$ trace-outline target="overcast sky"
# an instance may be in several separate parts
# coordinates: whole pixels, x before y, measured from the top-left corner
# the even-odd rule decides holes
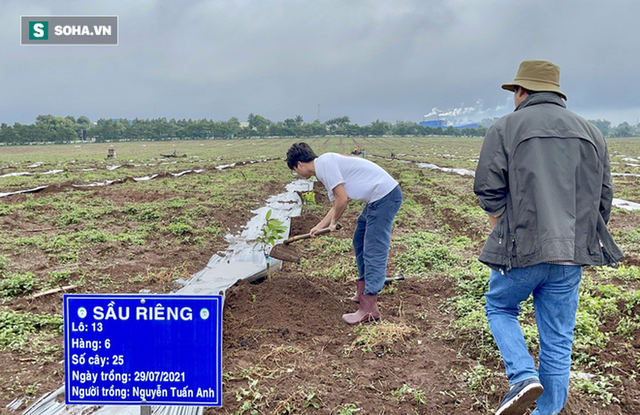
[[[440,112],[445,118],[472,121],[504,115],[513,110],[513,96],[499,85],[512,81],[522,59],[548,59],[561,66],[561,88],[568,96],[568,107],[588,119],[607,118],[614,126],[624,121],[635,125],[640,117],[640,24],[640,2],[633,0],[549,0],[527,1],[505,0],[292,0],[3,0],[0,6],[0,122],[31,124],[39,114],[88,116],[93,122],[100,118],[180,118],[226,120],[234,116],[245,122],[250,112],[278,122],[301,114],[307,122],[348,115],[353,123],[366,124],[377,119],[389,121],[421,121],[424,115]],[[20,15],[119,15],[119,46],[20,46]]]

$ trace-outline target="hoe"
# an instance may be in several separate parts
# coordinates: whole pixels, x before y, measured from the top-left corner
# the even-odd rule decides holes
[[[288,245],[296,241],[310,238],[312,236],[308,233],[291,237],[278,244],[273,247],[269,255],[273,258],[289,262],[299,263],[302,256],[297,251],[294,247]],[[331,228],[327,228],[316,231],[315,235],[318,236],[323,235],[331,232]],[[341,224],[337,224],[336,231],[342,228]]]

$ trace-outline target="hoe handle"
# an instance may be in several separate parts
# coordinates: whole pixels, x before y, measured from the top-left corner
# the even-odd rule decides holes
[[[311,233],[306,233],[308,234],[303,234],[291,237],[283,241],[283,244],[287,245],[293,242],[304,239],[307,239],[311,237]],[[317,236],[323,235],[331,232],[331,228],[325,228],[320,230],[319,230],[314,234]],[[342,228],[341,224],[338,223],[336,226],[336,230],[340,230]]]

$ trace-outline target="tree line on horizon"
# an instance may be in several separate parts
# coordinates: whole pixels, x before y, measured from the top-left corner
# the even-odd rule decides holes
[[[47,143],[65,143],[81,141],[100,142],[128,140],[219,139],[230,139],[260,137],[302,137],[325,136],[365,137],[378,136],[454,136],[483,137],[487,129],[497,118],[483,120],[478,128],[458,129],[450,126],[445,128],[423,126],[413,121],[397,121],[393,124],[389,122],[377,120],[367,125],[352,124],[348,116],[336,117],[323,122],[318,120],[308,123],[300,115],[276,122],[256,114],[249,114],[247,122],[241,123],[235,116],[226,121],[173,119],[160,118],[154,119],[100,119],[93,124],[86,115],[76,118],[72,116],[58,117],[51,115],[38,115],[34,124],[25,124],[15,123],[12,127],[4,123],[0,124],[0,143],[7,145],[12,144]],[[606,137],[619,137],[640,136],[640,125],[632,126],[625,122],[614,128],[608,120],[589,120],[601,130]]]

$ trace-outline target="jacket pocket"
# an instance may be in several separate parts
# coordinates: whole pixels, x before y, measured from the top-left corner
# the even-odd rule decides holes
[[[504,213],[499,219],[497,223],[488,237],[478,259],[481,262],[496,270],[503,270],[507,265],[507,256],[506,241],[508,236],[507,234],[507,225]]]
[[[505,231],[505,222],[502,217],[495,226],[492,231],[489,235],[485,244],[483,248],[483,253],[489,253],[503,257],[506,255],[506,243],[504,231]]]
[[[602,265],[609,265],[613,267],[618,267],[618,263],[620,259],[624,258],[624,254],[618,247],[608,231],[603,218],[599,215],[598,217],[597,238],[602,253],[603,261]]]
[[[609,265],[615,268],[617,268],[618,264],[616,259],[611,255],[610,254],[607,249],[603,243],[599,238],[598,242],[600,245],[601,250],[603,259],[603,265]]]
[[[489,236],[486,243],[485,247],[490,248],[492,252],[504,253],[505,243],[504,231],[505,229],[505,220],[503,214],[499,219]]]

